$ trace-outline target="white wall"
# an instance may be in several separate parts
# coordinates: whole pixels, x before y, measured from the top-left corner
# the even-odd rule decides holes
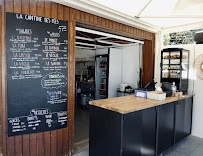
[[[109,73],[109,93],[108,97],[111,98],[112,98],[117,96],[117,88],[120,88],[120,84],[122,83],[126,83],[132,87],[132,88],[136,88],[138,87],[139,75],[140,48],[139,44],[135,44],[137,45],[123,47],[119,48],[111,48],[110,51]]]
[[[118,89],[122,81],[122,63],[123,51],[122,49],[114,48],[110,48],[109,63],[109,74],[108,91],[108,98],[112,98],[117,96],[117,87]]]
[[[188,45],[174,45],[163,47],[164,48],[183,48],[189,50],[190,50],[189,73],[189,95],[194,94],[193,109],[193,120],[192,131],[192,135],[203,138],[203,81],[196,77],[195,72],[193,69],[192,65],[194,61],[194,60],[198,55],[203,54],[203,45],[197,45],[192,44]],[[155,69],[155,78],[156,80],[160,80],[160,66],[156,68]],[[160,63],[161,56],[160,55],[161,51],[158,53],[155,61]]]
[[[102,49],[96,49],[96,51],[95,55],[101,55],[108,54],[108,48],[104,48]]]
[[[133,88],[138,88],[139,76],[139,65],[140,61],[139,44],[138,45],[132,46],[128,46],[123,48],[123,60],[122,77],[122,83],[126,83]]]

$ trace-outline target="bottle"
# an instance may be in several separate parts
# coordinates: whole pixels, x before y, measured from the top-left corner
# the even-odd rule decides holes
[[[175,83],[174,81],[171,87],[172,92],[172,96],[174,96],[174,92],[175,94],[177,87],[176,89]]]

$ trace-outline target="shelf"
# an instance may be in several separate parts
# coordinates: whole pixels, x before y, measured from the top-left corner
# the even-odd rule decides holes
[[[177,65],[177,66],[182,64],[161,64],[164,65]]]
[[[161,58],[164,59],[182,59],[180,58]]]
[[[165,70],[176,70],[180,71],[180,69],[162,69]]]

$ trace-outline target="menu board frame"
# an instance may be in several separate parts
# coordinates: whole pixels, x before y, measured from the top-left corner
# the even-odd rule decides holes
[[[6,40],[7,62],[7,100],[8,132],[8,136],[12,136],[35,133],[59,129],[67,127],[68,115],[68,59],[68,21],[66,21],[38,16],[6,12]]]

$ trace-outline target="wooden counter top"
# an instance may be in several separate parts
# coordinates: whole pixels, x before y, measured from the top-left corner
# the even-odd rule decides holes
[[[90,101],[89,104],[92,105],[100,107],[106,109],[118,112],[124,114],[149,108],[160,105],[176,101],[180,100],[176,97],[166,97],[166,99],[162,101],[155,100],[144,98],[134,96],[136,95],[131,95],[129,96],[119,97],[106,99]],[[182,99],[187,98],[192,96],[184,95]]]

